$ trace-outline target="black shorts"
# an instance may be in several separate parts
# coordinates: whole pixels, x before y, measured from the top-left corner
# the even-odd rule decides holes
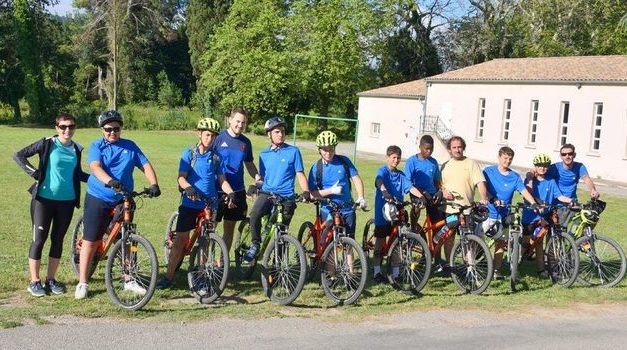
[[[217,212],[216,221],[221,223],[222,219],[230,221],[237,221],[245,219],[247,213],[248,207],[246,197],[246,190],[234,192],[235,196],[235,208],[228,208],[227,203],[224,203],[224,201],[219,201],[219,204]]]
[[[83,239],[87,241],[94,242],[102,239],[105,232],[111,220],[111,211],[116,205],[110,205],[103,201],[87,193],[84,203],[83,224]]]
[[[195,228],[197,218],[199,213],[204,211],[204,209],[194,209],[186,207],[180,206],[178,209],[178,214],[176,226],[175,231],[178,232],[187,232]]]
[[[382,226],[375,225],[374,234],[375,238],[384,238],[390,235],[392,230],[392,228],[391,224],[387,224],[385,225],[380,225]]]

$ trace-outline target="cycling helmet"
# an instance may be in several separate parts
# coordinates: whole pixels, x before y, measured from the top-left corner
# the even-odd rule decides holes
[[[286,123],[284,119],[280,117],[272,117],[265,122],[264,128],[266,132],[269,132],[276,128],[281,126],[286,127]]]
[[[497,239],[501,237],[502,235],[502,226],[501,222],[497,221],[496,221],[485,231],[485,235],[493,239]]]
[[[551,160],[550,156],[544,153],[539,153],[541,154],[537,154],[533,159],[533,165],[548,164],[550,165],[551,164]]]
[[[477,205],[472,211],[471,216],[472,220],[477,223],[480,222],[486,221],[489,215],[489,212],[487,207],[483,205]]]
[[[120,113],[115,110],[108,110],[99,115],[97,119],[99,126],[102,127],[108,123],[113,122],[117,122],[121,125],[123,125],[123,119]]]
[[[211,132],[217,134],[220,132],[220,126],[219,122],[214,119],[210,118],[203,118],[198,122],[197,129],[200,130],[206,130]]]
[[[387,202],[383,206],[382,210],[385,220],[392,222],[396,221],[398,218],[398,208],[394,204]]]
[[[327,130],[322,132],[318,135],[316,139],[316,143],[317,147],[332,147],[337,145],[338,143],[337,136],[334,132]]]

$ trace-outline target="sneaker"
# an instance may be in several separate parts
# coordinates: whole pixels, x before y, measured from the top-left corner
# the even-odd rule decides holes
[[[498,270],[494,270],[493,277],[496,280],[504,280],[505,278],[503,274]]]
[[[259,249],[259,245],[254,243],[244,255],[243,257],[245,261],[249,263],[253,261],[256,257],[257,253]]]
[[[146,289],[140,285],[134,280],[132,280],[124,283],[124,290],[126,291],[130,291],[136,294],[143,295],[146,293]]]
[[[42,297],[46,295],[45,291],[41,284],[41,281],[37,281],[35,282],[31,282],[27,288],[27,290],[32,296],[37,297]]]
[[[83,299],[87,297],[88,293],[88,284],[86,283],[78,283],[75,290],[75,299]]]
[[[197,287],[196,294],[197,292],[198,296],[203,297],[207,296],[209,293],[208,289],[209,289],[205,280],[204,279],[200,281]]]
[[[381,284],[385,284],[389,283],[388,278],[386,278],[382,273],[378,273],[374,275],[373,279],[376,283]]]
[[[52,294],[59,295],[65,293],[66,290],[65,285],[59,282],[54,279],[48,279],[45,284],[45,288],[49,290]]]
[[[389,276],[389,278],[388,282],[391,286],[393,289],[400,290],[401,288],[401,286],[398,280],[400,279],[400,276],[395,277]]]
[[[168,289],[172,287],[172,281],[166,277],[164,275],[156,284],[155,288],[161,290]]]

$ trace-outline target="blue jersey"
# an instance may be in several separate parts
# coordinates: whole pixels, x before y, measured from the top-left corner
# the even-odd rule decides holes
[[[487,191],[494,197],[499,200],[505,202],[505,204],[510,204],[513,198],[514,192],[521,192],[525,189],[522,179],[516,172],[509,170],[508,174],[504,175],[499,171],[498,166],[495,165],[484,168],[483,172],[486,182]],[[501,219],[508,215],[509,211],[508,208],[501,207],[497,208],[494,204],[488,203],[489,217],[495,219]]]
[[[564,195],[573,199],[577,199],[577,185],[581,177],[588,176],[587,168],[582,163],[574,162],[571,169],[566,169],[562,161],[551,165],[546,177],[555,180],[560,190]]]
[[[387,165],[383,165],[377,172],[375,180],[376,193],[375,194],[375,225],[379,226],[389,224],[383,216],[382,210],[385,203],[383,196],[380,189],[376,184],[377,180],[381,180],[383,183],[387,191],[394,197],[399,200],[403,200],[405,194],[409,192],[412,186],[410,181],[403,172],[397,169],[390,170]]]
[[[120,139],[116,142],[110,144],[106,139],[102,138],[92,142],[88,156],[88,164],[94,161],[98,161],[105,172],[114,179],[120,182],[126,191],[134,191],[134,182],[132,174],[135,167],[141,168],[148,163],[148,159],[133,141],[126,139]],[[91,195],[111,205],[115,204],[122,200],[122,195],[109,188],[92,174],[89,178],[87,184],[88,185],[87,192]]]
[[[213,144],[213,149],[220,156],[225,177],[227,181],[234,191],[241,191],[245,189],[244,176],[244,162],[251,162],[254,160],[252,150],[252,146],[250,141],[245,135],[239,135],[234,137],[229,134],[228,130],[223,130],[217,137]],[[216,186],[220,192],[221,192],[220,186]]]
[[[320,190],[329,188],[337,182],[342,188],[342,193],[335,195],[331,195],[327,197],[337,204],[343,204],[352,201],[352,195],[350,189],[350,178],[359,174],[357,170],[349,158],[339,155],[335,155],[329,163],[322,162],[322,188],[317,187],[318,180],[316,176],[318,172],[317,168],[319,163],[316,161],[312,166],[309,173],[308,180],[310,190]],[[326,219],[330,211],[329,206],[323,206],[321,216]],[[344,209],[343,211],[345,212],[354,210],[350,207]],[[348,167],[349,174],[346,174],[345,163]]]
[[[548,179],[541,181],[537,179],[533,179],[530,191],[532,195],[536,200],[540,200],[541,203],[551,204],[555,204],[559,202],[558,197],[562,195],[562,194],[554,180]],[[533,211],[528,209],[524,209],[521,221],[522,224],[528,224],[540,219],[542,214],[543,215],[547,213],[542,213],[538,214]]]
[[[263,178],[262,190],[278,194],[282,196],[290,196],[294,195],[294,187],[295,177],[297,172],[304,172],[304,168],[301,154],[298,148],[285,143],[274,149],[269,148],[263,149],[259,156],[259,168],[260,174]]]
[[[200,153],[197,146],[194,153],[191,149],[184,150],[179,163],[179,173],[187,173],[186,179],[196,190],[200,195],[210,198],[217,198],[217,193],[216,184],[218,176],[223,174],[219,156],[213,151],[208,151],[203,154]],[[204,201],[191,201],[183,192],[182,206],[198,210],[203,209],[205,205]],[[192,162],[195,152],[195,160],[192,168]]]
[[[417,154],[408,159],[405,166],[404,172],[407,177],[411,179],[413,186],[432,195],[438,191],[435,183],[441,181],[441,174],[438,163],[432,156],[422,160]]]

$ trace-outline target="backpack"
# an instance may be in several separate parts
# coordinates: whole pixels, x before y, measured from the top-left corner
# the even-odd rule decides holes
[[[321,160],[320,158],[317,162],[316,169],[316,185],[318,189],[319,190],[323,189],[322,186],[323,161],[322,158]],[[349,193],[351,190],[351,186],[349,166],[347,160],[342,156],[337,156],[337,157],[341,162],[344,168],[347,179],[349,189]]]

